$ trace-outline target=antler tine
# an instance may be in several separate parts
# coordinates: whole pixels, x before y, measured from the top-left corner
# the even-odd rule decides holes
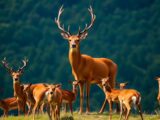
[[[7,61],[5,56],[4,59],[3,58],[2,63],[6,69],[10,72],[12,72],[13,71],[11,67],[10,69],[8,62],[7,64]]]
[[[25,58],[21,61],[23,62],[23,66],[18,69],[19,72],[23,72],[21,71],[27,66],[28,60],[29,59]]]
[[[89,13],[90,11],[91,17],[91,21],[89,27],[86,23],[86,25],[83,31],[79,32],[79,34],[81,34],[85,32],[91,28],[92,27],[96,17],[94,13],[93,14],[93,10],[91,6],[88,8]]]
[[[59,10],[57,18],[55,18],[55,22],[60,30],[65,33],[69,35],[70,36],[71,35],[69,31],[66,31],[64,28],[64,24],[62,27],[60,24],[60,17],[64,10],[63,7],[63,5],[62,5]]]

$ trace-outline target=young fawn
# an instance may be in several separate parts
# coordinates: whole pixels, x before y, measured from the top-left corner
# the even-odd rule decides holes
[[[23,64],[24,65],[17,70],[18,71],[13,71],[12,68],[10,68],[6,60],[6,59],[5,57],[3,61],[2,59],[2,63],[7,70],[11,76],[13,80],[14,98],[15,97],[16,97],[18,105],[18,115],[20,115],[20,111],[21,109],[23,113],[26,113],[26,107],[25,109],[26,105],[26,96],[23,92],[23,87],[20,82],[20,78],[23,73],[23,71],[26,66],[28,62],[28,61],[27,59],[23,60],[22,59]]]
[[[65,103],[66,104],[65,109],[65,113],[67,110],[67,105],[69,105],[71,113],[73,116],[73,111],[72,104],[75,100],[77,96],[77,88],[79,81],[73,81],[72,84],[72,91],[64,90],[62,90],[62,103]]]
[[[108,78],[104,78],[103,80],[102,78],[102,84],[104,92],[105,92],[106,98],[108,100],[109,106],[110,116],[110,120],[111,120],[112,116],[112,102],[120,102],[120,120],[122,117],[123,112],[123,108],[125,108],[124,110],[126,110],[125,113],[126,113],[125,118],[125,120],[128,120],[129,115],[131,110],[131,106],[134,105],[134,107],[137,107],[142,120],[143,120],[143,116],[142,115],[140,101],[141,103],[141,96],[139,92],[133,89],[124,89],[122,90],[112,89],[109,83],[109,79]]]
[[[18,108],[17,103],[17,101],[15,97],[10,97],[12,98],[8,98],[1,100],[0,101],[0,107],[3,111],[3,116],[6,117],[8,116],[8,112],[11,110],[16,110]]]
[[[60,120],[60,107],[62,103],[62,91],[60,87],[62,86],[60,85],[50,85],[48,91],[46,92],[48,101],[50,105],[51,109],[50,116],[49,116],[51,120],[52,120],[52,115],[53,115],[55,120]]]

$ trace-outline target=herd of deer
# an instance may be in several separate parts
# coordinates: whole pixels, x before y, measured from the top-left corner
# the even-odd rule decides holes
[[[88,9],[91,15],[91,21],[90,25],[86,25],[83,31],[79,26],[79,32],[75,35],[71,35],[68,25],[68,31],[64,30],[64,26],[61,26],[60,21],[60,17],[63,11],[63,6],[59,9],[58,16],[55,20],[58,27],[61,31],[63,38],[68,40],[69,44],[69,61],[72,69],[72,73],[75,79],[72,83],[72,91],[62,89],[60,84],[48,84],[44,83],[30,84],[21,84],[20,77],[23,73],[24,69],[27,65],[28,61],[27,59],[22,60],[23,66],[14,72],[7,62],[6,57],[2,62],[3,66],[7,69],[13,80],[14,97],[8,98],[0,101],[0,107],[3,109],[5,118],[10,110],[18,109],[18,116],[21,111],[25,114],[30,115],[32,112],[33,116],[33,120],[35,119],[36,112],[42,113],[45,108],[50,120],[53,118],[56,120],[60,120],[60,109],[62,103],[68,104],[70,108],[71,114],[73,114],[72,103],[76,100],[77,92],[77,86],[79,86],[80,94],[80,108],[79,113],[82,114],[83,112],[84,88],[86,85],[86,113],[88,114],[90,111],[90,104],[89,106],[90,100],[89,98],[90,94],[90,88],[91,84],[97,84],[103,91],[106,97],[99,113],[103,113],[107,101],[109,104],[109,111],[110,115],[109,119],[112,120],[112,102],[116,103],[120,105],[120,120],[124,114],[125,120],[128,120],[129,115],[132,107],[137,108],[142,120],[143,120],[143,116],[141,110],[141,96],[139,92],[133,89],[124,89],[127,83],[120,83],[120,89],[115,89],[115,82],[117,71],[117,66],[112,60],[105,58],[94,58],[90,56],[86,55],[80,53],[80,42],[87,37],[88,31],[92,26],[96,17],[93,13],[92,6]],[[160,103],[160,78],[157,78],[159,85],[159,93],[157,98]],[[27,114],[26,108],[26,104],[28,107],[28,112]]]

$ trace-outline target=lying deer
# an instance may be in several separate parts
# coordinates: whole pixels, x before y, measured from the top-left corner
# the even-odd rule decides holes
[[[0,107],[3,111],[3,116],[6,117],[8,116],[8,112],[11,110],[15,110],[18,109],[17,102],[16,98],[14,97],[10,98],[8,98],[1,100],[0,101]]]
[[[20,110],[24,113],[26,113],[26,107],[25,109],[26,105],[26,96],[23,92],[23,87],[20,82],[20,78],[23,73],[23,71],[26,66],[28,62],[28,61],[27,59],[23,60],[22,59],[23,64],[24,65],[17,70],[18,71],[13,71],[13,69],[9,67],[8,63],[7,62],[5,57],[3,61],[2,59],[2,63],[12,77],[13,81],[14,97],[16,97],[18,105],[18,115],[20,115]]]
[[[108,78],[104,78],[103,80],[102,78],[102,82],[104,93],[105,91],[106,99],[107,99],[109,104],[110,120],[111,120],[112,116],[112,102],[120,102],[120,119],[122,118],[123,110],[123,108],[126,108],[126,111],[125,120],[128,120],[129,114],[130,114],[131,106],[134,105],[134,107],[137,107],[142,120],[143,120],[143,116],[142,115],[140,101],[141,103],[141,96],[139,92],[133,89],[124,89],[122,90],[112,89],[109,83],[109,79]]]

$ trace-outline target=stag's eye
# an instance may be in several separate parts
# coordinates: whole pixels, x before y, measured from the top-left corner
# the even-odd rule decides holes
[[[50,92],[51,96],[53,93],[54,92]]]
[[[71,42],[71,40],[68,41]]]
[[[77,40],[78,43],[80,40]]]

